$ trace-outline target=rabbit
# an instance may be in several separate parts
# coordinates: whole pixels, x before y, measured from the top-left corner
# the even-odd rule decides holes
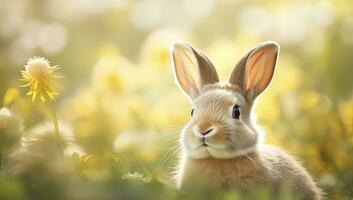
[[[290,184],[292,191],[306,199],[313,199],[318,200],[322,198],[322,193],[309,174],[293,157],[280,148],[263,143],[263,137],[252,117],[252,108],[256,99],[269,85],[273,76],[280,48],[276,42],[270,41],[263,42],[247,53],[235,66],[228,82],[220,82],[216,69],[206,55],[201,51],[182,41],[176,41],[170,48],[175,81],[183,93],[187,94],[193,105],[190,120],[181,131],[180,141],[182,149],[182,153],[176,175],[176,184],[178,188],[182,188],[195,178],[200,177],[207,180],[207,184],[217,189],[235,189],[242,192],[250,191],[257,186],[265,186],[274,191],[278,191],[282,185]]]

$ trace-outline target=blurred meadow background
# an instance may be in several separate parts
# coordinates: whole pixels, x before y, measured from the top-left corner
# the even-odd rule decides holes
[[[178,138],[180,130],[190,116],[191,105],[174,83],[169,53],[169,46],[173,40],[184,40],[201,49],[211,58],[223,80],[228,80],[231,71],[238,60],[258,43],[264,40],[275,40],[282,46],[274,78],[270,88],[260,97],[256,108],[258,121],[265,131],[267,143],[278,145],[297,157],[313,176],[329,199],[353,199],[353,2],[349,0],[322,1],[306,0],[291,1],[257,0],[130,0],[0,0],[0,98],[1,102],[0,121],[1,174],[0,179],[0,199],[206,199],[243,199],[242,195],[229,190],[215,194],[206,191],[198,184],[188,191],[176,191],[171,180],[178,156]],[[65,78],[57,80],[61,85],[56,101],[56,106],[61,134],[70,139],[65,143],[63,153],[58,153],[53,136],[54,132],[49,105],[38,100],[32,102],[22,85],[20,72],[31,56],[42,56],[48,59],[51,65],[60,65],[59,74]],[[248,195],[247,199],[272,199],[274,194],[261,190]],[[278,195],[280,199],[296,199],[286,191]]]

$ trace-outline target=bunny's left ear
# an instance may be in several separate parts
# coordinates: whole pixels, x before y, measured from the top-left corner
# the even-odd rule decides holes
[[[248,53],[238,62],[233,71],[230,78],[229,82],[242,88],[244,93],[247,100],[251,102],[266,89],[270,82],[273,76],[276,63],[279,52],[279,46],[276,42],[268,41],[260,44],[255,48]]]

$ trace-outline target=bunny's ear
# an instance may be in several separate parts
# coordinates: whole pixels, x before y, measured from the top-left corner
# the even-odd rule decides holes
[[[171,52],[172,60],[174,68],[175,79],[177,83],[184,93],[186,93],[192,100],[196,98],[199,94],[200,89],[205,85],[215,83],[219,81],[217,73],[213,65],[207,57],[200,51],[191,47],[190,45],[184,42],[175,42],[171,47]],[[195,76],[196,76],[197,83],[195,81]],[[197,74],[194,76],[193,74]]]
[[[243,90],[248,101],[252,101],[267,88],[273,76],[276,63],[279,52],[279,45],[275,42],[269,41],[262,43],[245,55],[237,64],[234,69],[231,75],[229,82],[232,84],[240,86]]]

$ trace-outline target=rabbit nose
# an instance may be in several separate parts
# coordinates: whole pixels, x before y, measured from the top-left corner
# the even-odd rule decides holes
[[[201,131],[199,132],[203,135],[206,135],[212,131],[213,129],[214,128],[210,128],[209,130],[203,132]]]
[[[210,137],[212,135],[217,131],[217,127],[213,126],[209,126],[205,128],[202,128],[198,126],[196,126],[193,128],[193,132],[197,137],[202,138]]]

